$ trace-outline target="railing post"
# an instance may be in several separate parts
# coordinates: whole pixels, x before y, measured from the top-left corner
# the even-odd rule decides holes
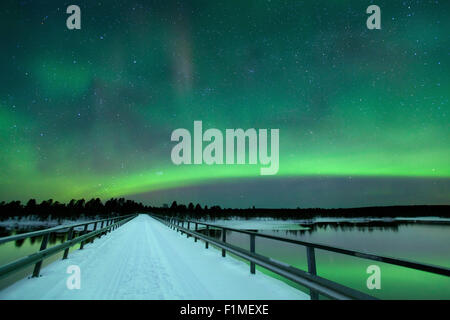
[[[188,220],[187,225],[187,229],[190,230],[190,223]],[[191,237],[190,236],[187,232],[187,238]]]
[[[226,229],[224,228],[222,228],[222,242],[226,243]],[[222,249],[222,257],[225,257],[226,255],[226,250],[224,249]]]
[[[317,274],[316,269],[315,252],[313,247],[306,246],[307,253],[307,257],[308,273],[312,274],[310,275],[315,275]],[[311,300],[318,300],[319,296],[317,292],[313,290],[310,290],[310,294]]]
[[[86,234],[87,232],[88,224],[86,224],[83,230],[82,235]],[[84,246],[84,241],[81,241],[80,248],[80,250],[82,250]]]
[[[195,232],[199,231],[198,230],[198,223],[195,223]],[[196,242],[197,242],[197,238],[195,235],[194,240]]]
[[[74,227],[70,228],[68,233],[68,237],[67,241],[68,241],[72,240],[73,236],[73,228]],[[67,259],[70,247],[69,247],[65,249],[63,257],[63,261],[65,259]]]
[[[206,232],[208,238],[209,236],[209,225],[206,225]],[[205,241],[205,248],[208,249],[209,245],[208,241]]]
[[[103,229],[104,223],[104,221],[102,221],[100,228],[101,229]],[[103,233],[103,232],[99,234],[99,238],[101,238],[101,237]]]
[[[39,275],[43,260],[39,260],[35,265],[32,277],[39,277]],[[51,233],[48,233],[44,235],[41,243],[40,250],[41,251],[45,250],[47,246],[50,234]]]
[[[250,234],[250,251],[251,253],[255,253],[255,236],[254,234]],[[250,270],[251,274],[255,274],[255,264],[254,262],[250,262]]]
[[[97,227],[97,223],[96,221],[93,228],[93,232],[96,231]],[[94,241],[94,238],[96,237],[91,237],[91,243],[95,242]]]

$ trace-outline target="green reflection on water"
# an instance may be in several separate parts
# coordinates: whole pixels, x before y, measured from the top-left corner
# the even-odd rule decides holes
[[[42,239],[42,236],[39,237],[31,238],[15,241],[8,242],[0,245],[0,266],[17,260],[39,251]],[[35,265],[32,265],[20,270],[0,279],[0,290],[8,286],[21,279],[31,276]],[[60,233],[58,234],[52,234],[49,240],[47,247],[48,248],[58,245],[65,241],[67,237],[67,233]],[[43,260],[42,268],[57,260],[63,259],[63,252],[61,252]],[[69,253],[75,250],[79,249],[80,245],[78,244],[70,248]],[[16,232],[12,232],[11,236],[17,233]]]
[[[326,226],[322,228],[317,228],[311,232],[273,231],[261,231],[279,236],[292,238],[304,241],[319,243],[381,255],[394,257],[448,267],[450,263],[450,250],[448,244],[450,240],[450,225],[405,224],[389,228],[343,228]],[[316,262],[318,275],[381,299],[450,299],[450,277],[443,276],[416,270],[321,250],[316,250]],[[303,270],[307,270],[306,249],[302,246],[267,239],[257,238],[256,245],[256,252],[289,264]],[[365,272],[370,265],[378,265],[381,270],[381,290],[368,290],[366,283],[367,279],[371,275]],[[245,249],[249,249],[249,236],[232,232],[227,232],[227,241]],[[257,266],[258,270],[283,281],[309,294],[307,289],[265,269]]]

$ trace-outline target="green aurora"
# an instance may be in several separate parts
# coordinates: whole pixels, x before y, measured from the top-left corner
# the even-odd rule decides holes
[[[280,168],[276,178],[339,177],[450,179],[449,73],[450,69],[449,1],[377,1],[382,13],[382,30],[367,30],[365,10],[372,1],[264,1],[260,0],[230,1],[76,1],[82,12],[82,30],[68,30],[65,25],[67,4],[61,5],[61,1],[8,1],[3,1],[0,16],[1,62],[0,93],[0,200],[53,199],[61,201],[78,198],[127,196],[209,183],[219,184],[246,178],[259,182],[259,165],[193,165],[175,166],[171,161],[171,132],[179,127],[192,130],[194,120],[202,120],[204,128],[280,128]],[[448,188],[440,191],[439,200],[448,203],[450,192]],[[200,196],[193,200],[206,201]]]

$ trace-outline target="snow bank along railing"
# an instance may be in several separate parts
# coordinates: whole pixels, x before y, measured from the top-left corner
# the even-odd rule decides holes
[[[209,243],[222,249],[222,256],[225,257],[227,251],[250,262],[250,273],[255,274],[255,265],[258,265],[296,283],[307,287],[310,291],[311,299],[318,299],[319,294],[334,299],[376,299],[375,297],[318,276],[316,270],[315,249],[323,250],[351,256],[423,271],[445,276],[450,276],[450,269],[444,267],[438,266],[371,254],[325,245],[281,237],[260,233],[232,228],[194,221],[151,215],[156,219],[174,229],[193,237],[195,242],[198,239],[205,241],[205,248],[208,248]],[[265,238],[298,245],[306,247],[307,261],[308,271],[307,272],[271,258],[259,254],[255,252],[255,241],[256,237]],[[249,235],[250,241],[250,250],[246,250],[230,244],[226,242],[226,231],[231,231]],[[221,230],[221,241],[209,236],[210,232],[210,228]],[[203,226],[207,234],[199,233],[199,226]]]
[[[0,266],[0,278],[4,277],[8,275],[24,268],[30,265],[35,264],[32,277],[38,277],[39,275],[43,260],[64,250],[63,259],[67,259],[69,253],[69,249],[76,244],[81,243],[80,250],[83,249],[85,243],[93,242],[95,237],[100,236],[116,229],[120,226],[137,216],[137,214],[128,215],[74,224],[59,226],[42,230],[10,236],[0,238],[0,244],[35,237],[42,236],[41,246],[39,251],[30,255],[2,266]],[[67,240],[61,244],[46,248],[51,234],[56,232],[67,232]],[[93,225],[92,230],[89,230],[89,225]]]

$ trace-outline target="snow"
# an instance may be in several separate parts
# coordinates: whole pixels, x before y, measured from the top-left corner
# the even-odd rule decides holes
[[[191,299],[195,300],[218,299],[232,300],[239,299],[310,299],[308,295],[280,281],[257,271],[255,275],[250,274],[248,265],[230,257],[223,258],[218,250],[213,248],[205,249],[202,241],[194,242],[192,237],[188,239],[147,215],[140,215],[128,223],[91,244],[87,244],[84,249],[71,252],[68,259],[55,262],[42,269],[40,278],[23,279],[0,292],[0,299],[172,299]],[[70,265],[79,265],[81,272],[81,289],[67,289],[66,282],[70,274],[65,272]]]
[[[212,221],[201,221],[207,223],[219,226],[227,227],[235,229],[250,230],[260,230],[258,231],[267,230],[307,230],[311,228],[298,225],[300,224],[299,220],[289,220],[267,219],[258,218],[252,219],[239,219],[219,219]]]
[[[94,218],[89,219],[85,218],[74,220],[65,219],[61,220],[55,219],[50,218],[46,220],[40,220],[34,216],[27,216],[29,217],[16,218],[10,218],[0,221],[0,227],[3,227],[7,229],[26,229],[47,228],[54,227],[62,225],[68,225],[87,222],[92,221]]]
[[[251,230],[306,230],[311,229],[307,226],[316,223],[332,223],[345,222],[356,223],[379,222],[413,222],[420,221],[425,222],[448,223],[450,222],[450,218],[430,217],[400,218],[365,218],[367,217],[347,218],[319,217],[311,219],[289,219],[285,220],[272,218],[257,218],[245,219],[237,217],[233,217],[232,219],[200,220],[202,222],[236,229]]]

